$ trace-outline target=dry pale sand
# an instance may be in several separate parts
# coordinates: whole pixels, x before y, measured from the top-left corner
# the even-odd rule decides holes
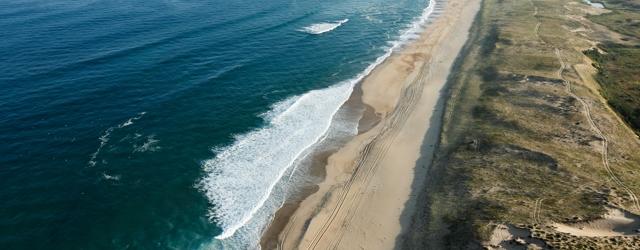
[[[571,234],[577,236],[599,237],[606,236],[619,236],[638,235],[640,228],[640,216],[618,209],[610,208],[604,218],[588,222],[572,224],[568,224],[554,223],[553,225],[557,231]]]
[[[531,237],[531,233],[527,230],[518,228],[511,225],[499,224],[495,228],[491,236],[489,241],[484,244],[487,250],[488,249],[494,250],[503,249],[509,250],[514,249],[523,249],[521,250],[530,249],[547,249],[546,244],[542,240],[536,239]]]
[[[423,175],[423,167],[416,167],[419,159],[430,159],[438,135],[426,137],[428,128],[439,128],[440,120],[435,109],[441,109],[439,99],[453,63],[467,39],[469,29],[479,8],[480,0],[450,0],[442,6],[445,10],[428,26],[419,39],[391,57],[378,67],[362,83],[362,101],[373,109],[380,119],[374,127],[360,134],[338,151],[329,157],[326,168],[326,179],[319,186],[319,190],[301,202],[278,237],[278,247],[282,249],[393,249],[397,238],[403,230],[401,220],[405,206],[410,209],[415,201],[411,197],[414,178]]]

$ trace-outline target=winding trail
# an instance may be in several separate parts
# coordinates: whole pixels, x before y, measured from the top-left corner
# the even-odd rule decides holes
[[[529,0],[529,1],[533,8],[533,11],[532,15],[536,20],[537,22],[533,32],[538,40],[539,40],[541,44],[545,45],[546,43],[541,37],[539,33],[541,22],[539,19],[538,14],[539,13],[538,8],[534,3],[533,0]],[[541,224],[540,213],[542,202],[545,198],[539,198],[535,200],[534,204],[534,208],[531,215],[534,224]]]
[[[536,17],[537,23],[534,29],[534,33],[539,41],[543,44],[546,44],[546,42],[541,38],[539,34],[539,30],[541,25],[541,23],[538,17],[538,7],[534,4],[533,0],[529,0],[530,4],[534,7],[533,16],[535,19]]]
[[[608,150],[609,140],[604,134],[598,127],[594,121],[589,107],[587,103],[581,98],[576,95],[572,90],[570,82],[565,79],[562,75],[566,67],[565,63],[562,58],[560,49],[555,48],[555,53],[557,58],[560,63],[560,67],[557,73],[558,77],[563,80],[565,87],[565,91],[571,96],[580,102],[583,107],[583,112],[593,131],[602,139],[601,156],[603,165],[608,174],[613,181],[620,187],[627,192],[630,196],[636,211],[640,211],[640,203],[636,194],[620,179],[617,176],[610,166],[608,154]]]

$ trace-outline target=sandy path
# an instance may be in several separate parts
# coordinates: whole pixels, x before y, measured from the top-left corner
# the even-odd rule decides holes
[[[362,101],[371,106],[382,120],[370,130],[356,137],[328,159],[326,180],[320,184],[318,191],[303,201],[294,213],[279,238],[279,249],[394,249],[396,238],[402,232],[401,215],[407,204],[413,204],[411,186],[417,171],[424,170],[423,166],[415,167],[419,157],[430,157],[437,137],[424,139],[430,126],[440,126],[439,119],[433,119],[434,111],[439,108],[439,97],[446,81],[452,64],[467,38],[468,32],[480,4],[479,0],[449,0],[446,5],[444,13],[435,19],[419,39],[401,52],[392,56],[362,82]]]
[[[637,196],[631,189],[626,186],[623,181],[619,179],[615,173],[611,168],[609,163],[608,150],[609,140],[604,134],[598,127],[594,121],[589,107],[587,103],[581,98],[576,95],[572,90],[570,82],[565,79],[562,74],[566,67],[561,55],[561,51],[557,48],[555,48],[555,52],[556,56],[560,63],[560,67],[557,73],[558,77],[564,81],[565,87],[565,91],[570,95],[579,101],[583,107],[583,112],[586,118],[592,129],[602,140],[601,154],[602,158],[603,165],[605,169],[610,177],[615,183],[626,191],[630,196],[636,211],[640,211],[640,203]]]
[[[534,9],[532,14],[535,19],[536,17],[537,23],[534,29],[534,33],[539,41],[543,44],[547,44],[546,43],[540,36],[539,32],[541,24],[540,20],[538,16],[538,7],[534,4],[533,0],[529,0],[530,3]]]

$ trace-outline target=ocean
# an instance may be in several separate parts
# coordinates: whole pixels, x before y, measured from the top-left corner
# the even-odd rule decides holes
[[[0,249],[253,249],[258,247],[260,235],[279,206],[303,184],[314,181],[304,159],[314,151],[357,133],[357,111],[339,110],[362,78],[391,53],[416,36],[433,9],[434,2],[427,0],[362,0],[322,1],[276,0],[265,2],[238,0],[160,0],[138,1],[114,0],[9,0],[0,3],[0,165]]]

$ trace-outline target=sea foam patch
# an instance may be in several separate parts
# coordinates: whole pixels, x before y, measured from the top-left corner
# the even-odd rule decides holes
[[[300,30],[303,32],[316,35],[324,33],[329,32],[337,28],[343,24],[349,21],[349,19],[344,19],[334,22],[326,22],[313,24],[302,29]]]
[[[101,151],[108,142],[109,142],[111,135],[112,132],[118,129],[123,129],[121,128],[127,127],[133,124],[137,120],[141,119],[146,113],[147,112],[140,112],[135,116],[130,118],[124,122],[115,126],[107,128],[98,139],[100,143],[98,147],[94,153],[93,152],[88,163],[88,166],[92,167],[96,166],[97,162],[96,160]]]

